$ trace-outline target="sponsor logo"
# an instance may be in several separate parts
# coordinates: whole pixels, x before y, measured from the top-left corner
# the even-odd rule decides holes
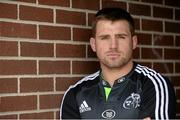
[[[114,110],[110,109],[107,110],[106,110],[102,113],[102,117],[106,119],[111,119],[115,117],[116,113]]]
[[[123,106],[125,109],[129,109],[136,108],[140,106],[140,104],[139,104],[141,100],[140,99],[140,95],[135,93],[133,93],[128,97],[127,97],[123,104]]]
[[[125,79],[125,77],[118,79],[118,81],[116,82],[120,83],[124,81]]]
[[[91,106],[90,108],[85,100],[84,100],[80,106],[79,108],[79,112],[82,113],[87,111],[91,111]]]

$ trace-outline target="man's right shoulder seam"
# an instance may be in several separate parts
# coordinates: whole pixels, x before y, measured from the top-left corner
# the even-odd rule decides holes
[[[100,71],[98,71],[94,73],[86,76],[73,85],[71,85],[67,91],[71,90],[70,89],[74,88],[79,85],[83,83],[84,82],[93,80],[97,77],[99,76]]]

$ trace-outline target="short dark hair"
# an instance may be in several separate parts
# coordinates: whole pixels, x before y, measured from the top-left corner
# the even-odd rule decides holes
[[[107,20],[114,21],[121,20],[125,20],[129,23],[131,34],[134,35],[135,28],[134,25],[134,21],[131,15],[129,14],[131,13],[129,13],[123,9],[119,8],[104,8],[100,10],[96,13],[94,21],[92,23],[92,33],[94,37],[96,33],[96,26],[98,21],[101,20]]]

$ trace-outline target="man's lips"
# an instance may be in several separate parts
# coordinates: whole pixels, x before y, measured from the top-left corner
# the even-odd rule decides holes
[[[111,54],[107,54],[107,56],[119,56],[119,54],[113,53]]]
[[[107,56],[112,57],[116,57],[120,56],[120,54],[116,52],[117,53],[113,52],[109,52],[108,54],[107,52]]]

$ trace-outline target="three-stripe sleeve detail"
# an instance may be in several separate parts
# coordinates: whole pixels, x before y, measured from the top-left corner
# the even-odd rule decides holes
[[[144,66],[142,66],[138,64],[135,70],[136,72],[141,73],[145,76],[147,76],[152,82],[155,88],[156,93],[156,97],[155,114],[155,119],[169,119],[168,113],[168,109],[169,97],[168,88],[167,84],[165,80],[160,74],[149,68]]]

